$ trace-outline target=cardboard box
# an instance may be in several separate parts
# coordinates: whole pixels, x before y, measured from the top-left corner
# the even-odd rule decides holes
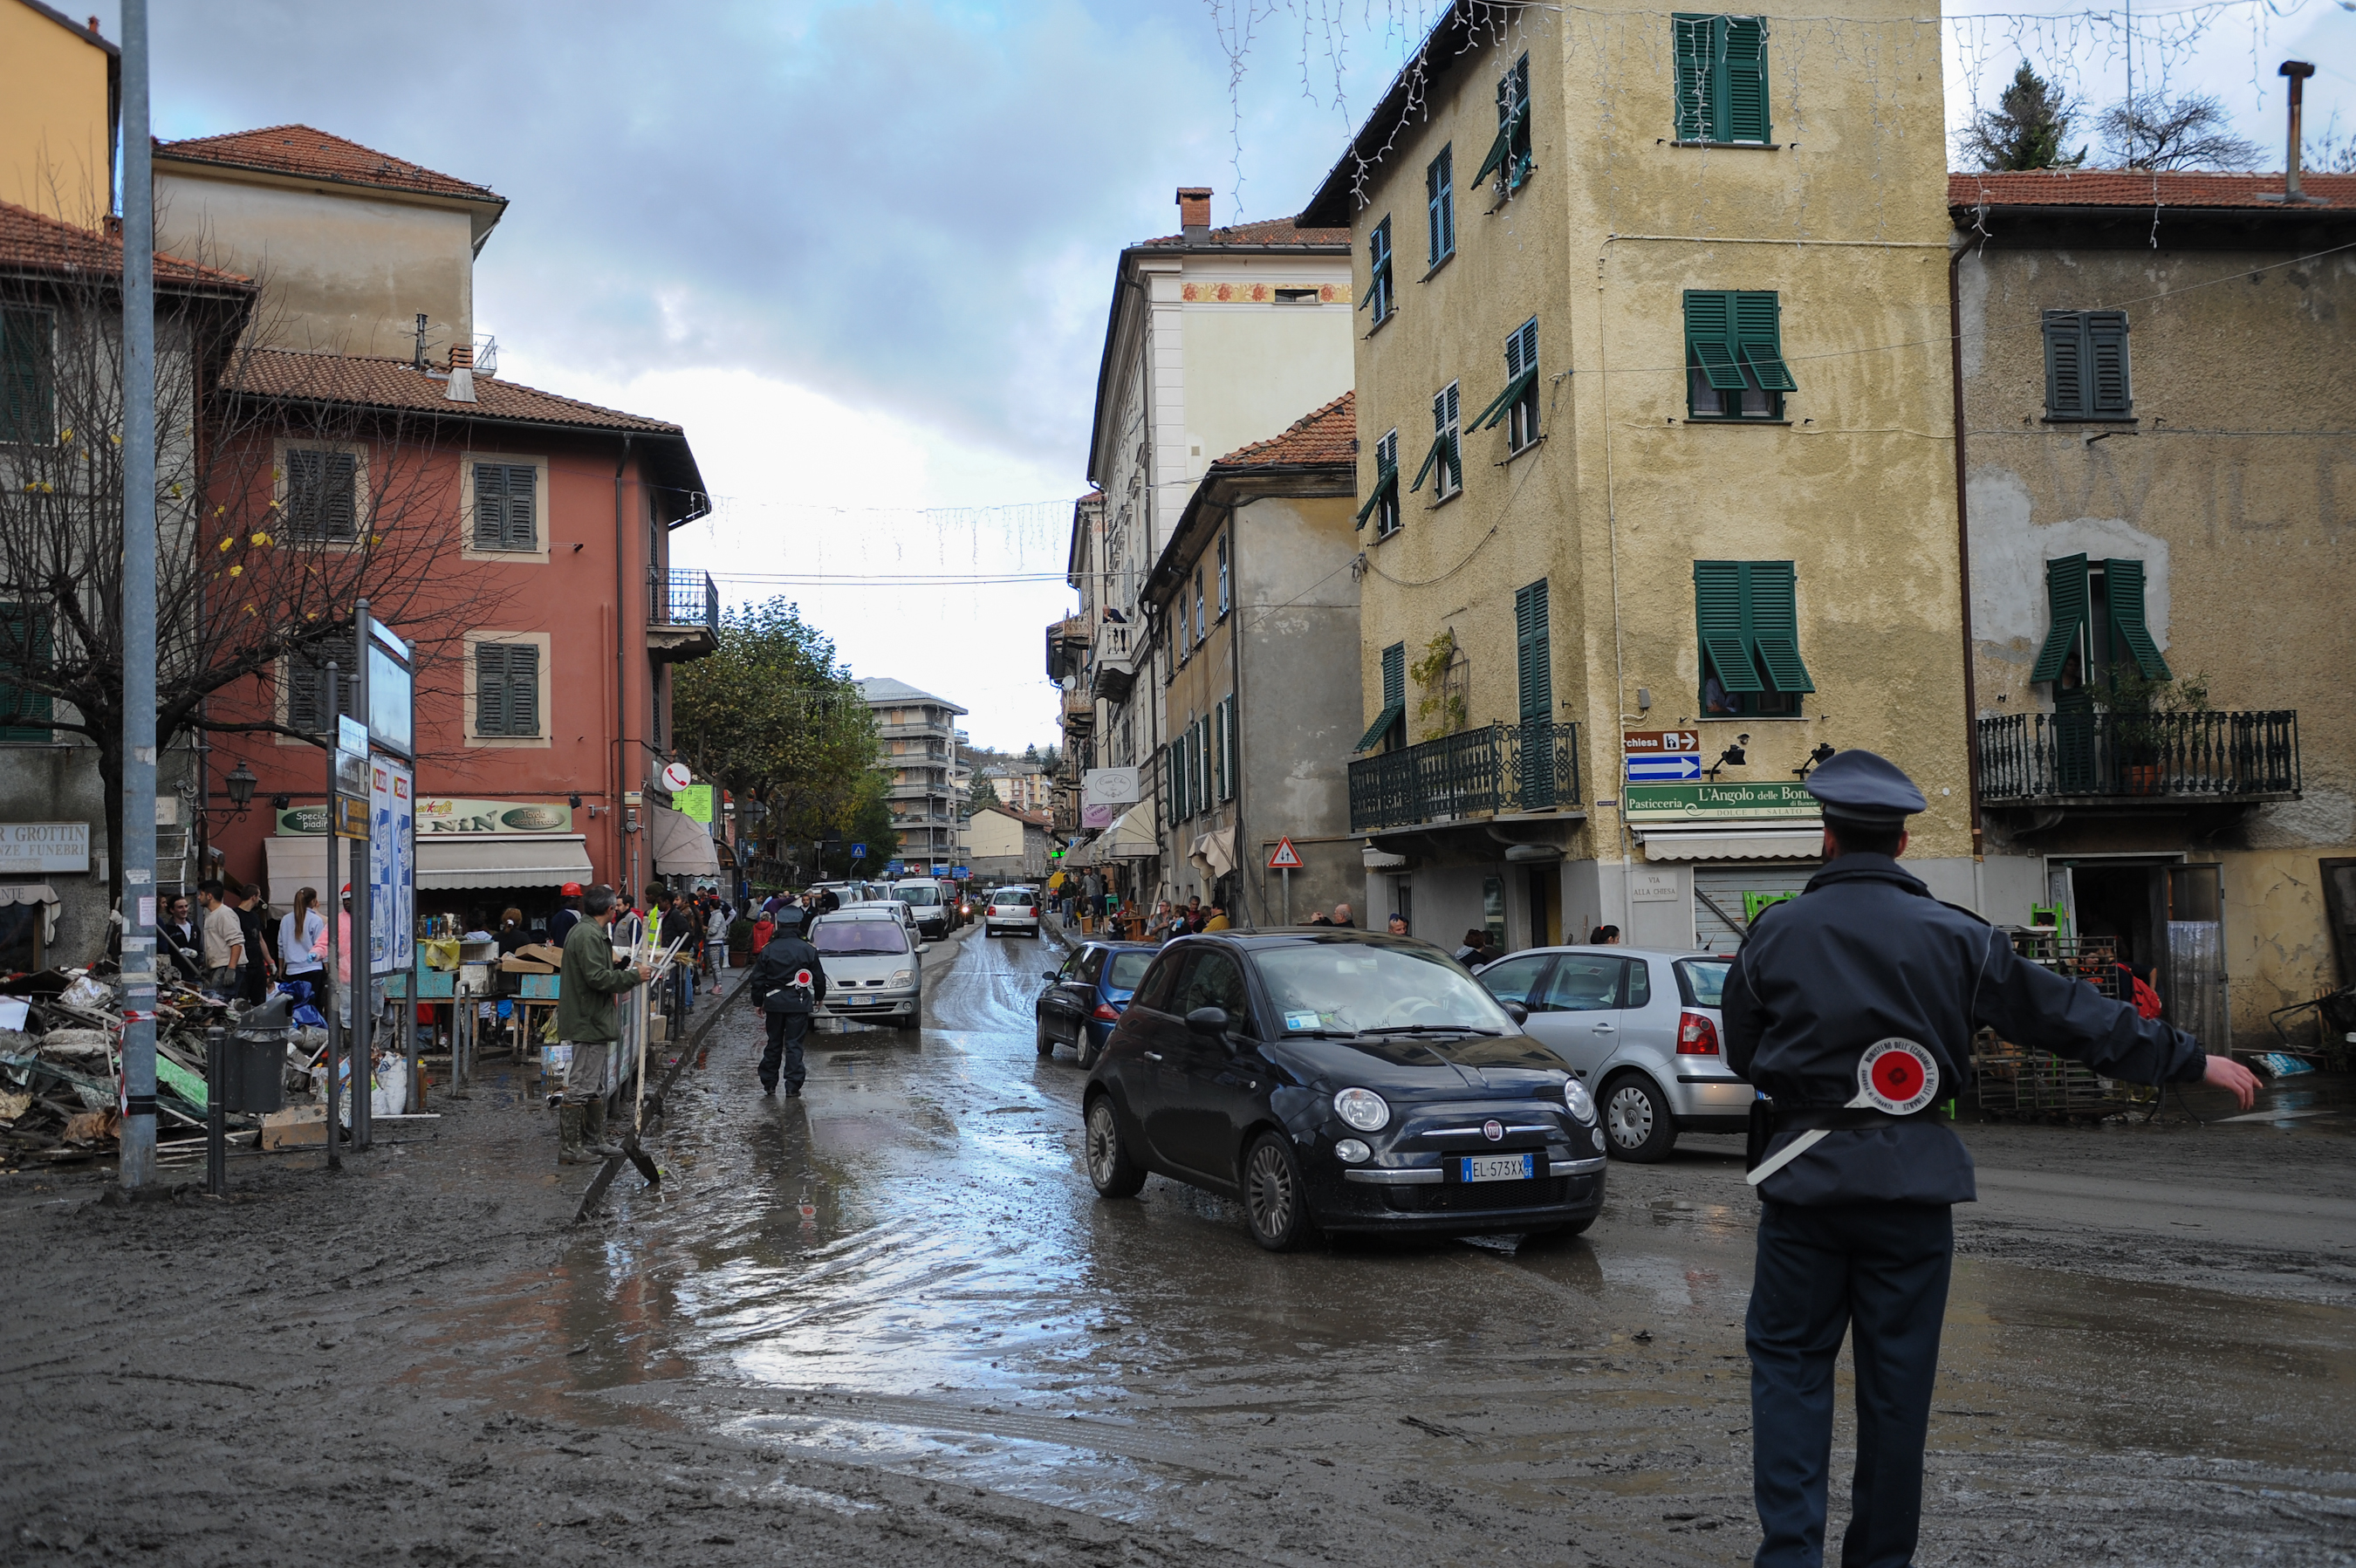
[[[261,1147],[265,1150],[325,1144],[326,1118],[324,1107],[316,1105],[289,1107],[284,1111],[264,1113],[261,1120]]]
[[[530,959],[548,964],[552,968],[561,967],[562,957],[562,949],[544,942],[527,944],[519,948],[512,956]]]
[[[523,956],[532,950],[523,949],[503,959],[498,967],[503,973],[552,974],[558,972],[559,964],[538,961]]]

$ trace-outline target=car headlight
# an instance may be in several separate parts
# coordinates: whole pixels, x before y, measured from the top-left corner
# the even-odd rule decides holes
[[[893,972],[891,983],[895,986],[904,986],[913,983],[915,976],[915,971],[903,969]]]
[[[1590,1122],[1596,1118],[1595,1105],[1591,1095],[1584,1083],[1575,1077],[1566,1080],[1564,1087],[1564,1098],[1570,1114],[1580,1122]]]
[[[1362,1132],[1376,1132],[1386,1126],[1390,1119],[1389,1108],[1382,1097],[1371,1090],[1355,1087],[1343,1090],[1334,1095],[1333,1103],[1337,1113],[1345,1123]]]

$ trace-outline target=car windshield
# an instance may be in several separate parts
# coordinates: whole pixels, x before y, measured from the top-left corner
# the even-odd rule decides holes
[[[1284,1031],[1290,1035],[1328,1031],[1356,1034],[1378,1029],[1447,1028],[1505,1034],[1515,1029],[1510,1018],[1488,993],[1439,952],[1412,948],[1316,940],[1260,950],[1253,956]]]
[[[897,889],[895,896],[913,907],[937,907],[943,901],[938,888],[926,886],[904,886]]]
[[[908,950],[905,934],[897,921],[864,918],[846,921],[822,921],[817,926],[811,941],[821,955],[844,956],[881,956],[904,954]]]
[[[1113,955],[1105,983],[1108,990],[1134,993],[1155,954],[1152,950],[1120,950]]]
[[[1677,961],[1675,967],[1690,1004],[1715,1008],[1722,1007],[1722,992],[1731,960],[1686,959]]]

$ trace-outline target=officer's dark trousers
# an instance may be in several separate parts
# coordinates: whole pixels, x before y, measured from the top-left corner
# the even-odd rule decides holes
[[[1751,1356],[1755,1501],[1763,1532],[1755,1568],[1815,1568],[1823,1560],[1836,1360],[1846,1332],[1853,1329],[1858,1452],[1848,1526],[1842,1541],[1842,1568],[1901,1568],[1912,1562],[1920,1525],[1922,1455],[1949,1279],[1953,1235],[1946,1206],[1879,1205],[1815,1208],[1764,1202],[1745,1339]]]
[[[810,1024],[810,1013],[766,1013],[767,1044],[757,1070],[764,1088],[775,1089],[781,1079],[788,1089],[798,1090],[806,1080],[803,1043]]]

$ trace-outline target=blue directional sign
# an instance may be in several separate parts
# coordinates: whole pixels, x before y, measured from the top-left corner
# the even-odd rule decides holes
[[[905,869],[904,863],[898,860],[894,860],[887,863],[886,869],[886,875],[895,877],[901,875]]]
[[[1700,757],[1691,755],[1646,755],[1628,754],[1625,758],[1626,777],[1629,781],[1655,782],[1689,780],[1700,778],[1703,771]]]
[[[966,880],[969,878],[969,867],[960,865],[953,868],[951,875],[956,880]]]
[[[941,877],[946,875],[949,869],[946,865],[935,864],[930,866],[930,875],[936,877]]]

